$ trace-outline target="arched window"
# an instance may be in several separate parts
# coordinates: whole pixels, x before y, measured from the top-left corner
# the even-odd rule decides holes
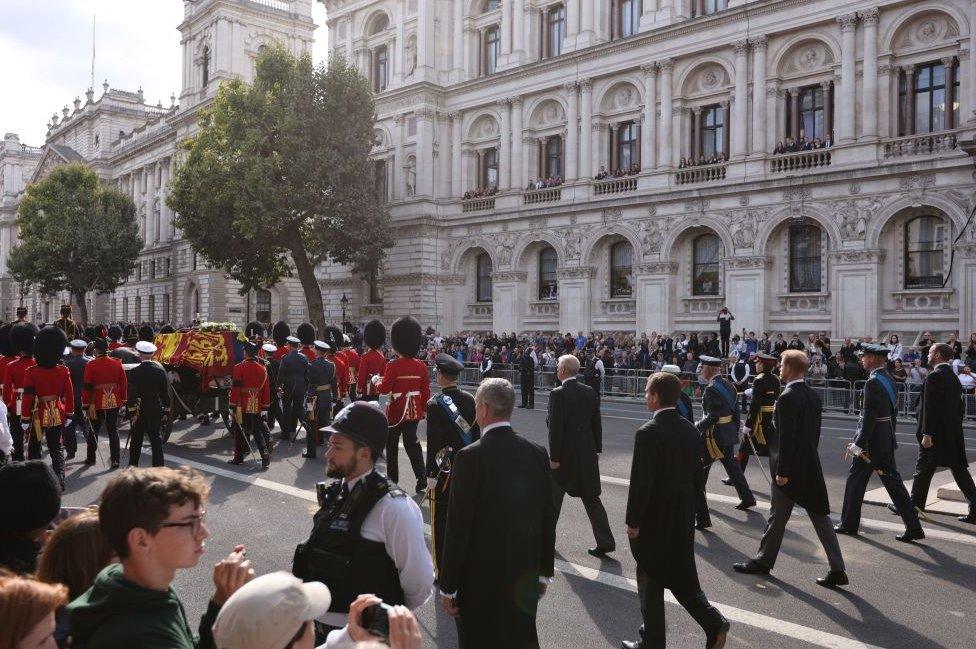
[[[375,35],[381,33],[389,28],[389,19],[385,13],[379,13],[371,22],[368,31],[369,36]]]
[[[481,13],[487,13],[499,9],[501,6],[501,0],[485,0],[482,7]]]
[[[209,84],[210,74],[210,50],[209,46],[205,46],[203,50],[202,63],[202,86],[205,87]]]
[[[492,262],[490,257],[485,251],[477,257],[476,272],[476,302],[492,302]]]
[[[482,49],[483,53],[482,58],[482,75],[490,75],[495,73],[496,71],[500,54],[500,32],[498,26],[493,26],[486,29],[483,34],[483,38]]]
[[[263,323],[267,323],[271,322],[271,295],[270,291],[263,289],[255,289],[255,320]]]
[[[612,0],[612,22],[611,29],[613,38],[625,38],[638,33],[641,14],[642,14],[642,0]]]
[[[714,234],[703,234],[696,238],[693,243],[692,293],[696,296],[719,295],[719,257],[721,246],[721,242],[718,236]]]
[[[820,292],[822,287],[821,271],[822,267],[822,231],[819,226],[811,224],[796,224],[789,227],[789,284],[791,293]]]
[[[557,252],[551,247],[546,247],[539,252],[539,282],[538,299],[547,301],[556,300],[558,296],[557,267]]]
[[[610,250],[610,292],[612,298],[621,297],[629,297],[633,295],[632,281],[633,277],[633,249],[629,242],[622,241],[613,245]]]
[[[719,105],[702,107],[700,114],[700,141],[697,145],[697,152],[699,156],[704,156],[708,162],[713,156],[720,157],[725,153],[725,125],[724,121],[725,111],[723,107]]]
[[[612,167],[613,171],[622,171],[627,172],[631,170],[632,166],[638,163],[639,148],[638,143],[638,125],[631,120],[618,125],[615,135],[614,126],[610,125],[611,133],[611,141],[615,141],[611,151],[613,156]]]
[[[944,280],[944,248],[947,237],[947,224],[939,217],[928,215],[913,218],[904,225],[904,249],[905,253],[904,284],[905,289],[941,287]]]
[[[388,73],[389,65],[388,50],[387,46],[383,45],[373,50],[372,80],[373,92],[383,92],[388,87]]]

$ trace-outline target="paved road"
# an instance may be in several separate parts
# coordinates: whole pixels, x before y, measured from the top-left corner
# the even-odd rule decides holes
[[[754,554],[763,529],[769,490],[756,462],[751,462],[746,474],[762,504],[748,514],[734,509],[735,491],[721,484],[722,469],[713,470],[708,487],[714,528],[697,536],[698,567],[705,592],[733,622],[729,647],[864,647],[914,648],[976,647],[976,528],[941,515],[925,526],[930,538],[920,544],[906,547],[892,538],[901,530],[900,520],[880,507],[866,505],[861,539],[840,538],[852,583],[845,591],[825,591],[812,582],[826,570],[825,559],[810,525],[800,512],[791,523],[773,577],[761,579],[734,574],[729,566]],[[246,543],[259,573],[289,568],[294,546],[306,537],[315,506],[314,483],[323,478],[324,460],[306,461],[299,457],[305,441],[279,447],[270,470],[262,473],[253,462],[240,467],[229,466],[230,444],[225,430],[217,426],[201,427],[187,422],[179,425],[166,449],[169,462],[193,464],[212,478],[213,492],[207,520],[214,537],[200,566],[179,576],[176,585],[195,624],[211,592],[211,565],[239,542]],[[582,505],[569,497],[564,505],[557,535],[557,578],[541,605],[539,626],[543,647],[617,647],[622,639],[632,638],[640,621],[634,581],[635,565],[625,542],[624,517],[633,433],[647,415],[637,404],[604,403],[603,499],[618,539],[618,551],[602,562],[584,551],[594,543]],[[847,467],[842,453],[854,422],[825,418],[821,454],[834,509],[839,510]],[[102,464],[87,470],[76,462],[69,464],[67,505],[94,503],[109,474]],[[455,626],[430,600],[418,613],[430,647],[457,647]],[[701,647],[704,636],[679,606],[668,606],[669,647]],[[536,410],[515,412],[514,427],[528,437],[545,445],[545,395],[538,396]],[[897,462],[909,474],[915,456],[912,435],[901,433]],[[976,432],[966,431],[970,461],[976,462]],[[408,460],[401,450],[400,466],[407,484],[412,482]]]

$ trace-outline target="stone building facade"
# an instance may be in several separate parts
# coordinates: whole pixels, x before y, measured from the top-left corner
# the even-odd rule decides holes
[[[35,323],[58,318],[58,306],[70,296],[23,293],[6,272],[7,253],[17,235],[14,220],[19,197],[27,183],[46,176],[56,165],[81,161],[96,171],[103,182],[113,183],[133,197],[144,245],[132,276],[113,293],[87,296],[92,321],[141,321],[187,323],[196,318],[243,323],[256,318],[268,322],[283,318],[299,322],[307,317],[304,296],[297,281],[285,281],[277,286],[240,295],[240,284],[207,267],[182,236],[165,201],[169,179],[174,173],[179,143],[196,132],[199,111],[210,103],[222,81],[234,77],[253,78],[255,56],[261,47],[277,41],[296,54],[310,51],[313,40],[312,0],[187,0],[180,29],[182,50],[182,89],[169,98],[169,106],[148,104],[140,87],[137,93],[111,88],[106,81],[98,98],[93,88],[51,117],[44,147],[25,147],[14,134],[7,134],[0,152],[0,306],[4,320],[11,319],[18,303],[26,304]]]
[[[343,267],[326,267],[321,284],[328,304],[347,293],[356,316],[412,314],[442,330],[612,330],[663,331],[713,329],[718,308],[727,303],[740,326],[758,331],[826,331],[837,337],[899,333],[906,344],[922,332],[976,331],[976,237],[973,162],[960,146],[976,134],[976,0],[326,0],[330,45],[354,61],[373,84],[377,106],[375,184],[390,205],[397,241],[377,274],[353,277]],[[816,141],[821,147],[789,152],[788,139]],[[563,181],[538,190],[530,181],[558,176]],[[685,166],[687,158],[715,163]]]

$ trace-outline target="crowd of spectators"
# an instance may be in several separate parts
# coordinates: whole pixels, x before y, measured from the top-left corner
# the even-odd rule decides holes
[[[679,168],[684,168],[700,166],[705,166],[723,163],[728,161],[728,155],[724,152],[716,152],[709,156],[701,155],[697,158],[691,157],[681,157],[679,161]]]
[[[463,195],[463,199],[465,200],[490,197],[497,194],[498,189],[495,185],[487,187],[474,189],[466,191]]]
[[[527,191],[531,191],[559,187],[564,183],[562,176],[550,176],[546,178],[534,178],[529,181],[525,189]]]
[[[803,136],[796,140],[791,137],[787,137],[785,141],[778,141],[774,149],[774,154],[781,154],[829,148],[833,145],[829,135],[823,139],[817,138],[810,140]]]
[[[635,162],[628,167],[620,168],[609,171],[602,165],[595,176],[595,180],[602,180],[614,178],[621,178],[640,174],[641,170],[641,165]]]

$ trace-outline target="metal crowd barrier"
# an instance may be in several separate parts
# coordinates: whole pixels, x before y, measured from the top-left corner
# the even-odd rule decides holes
[[[858,415],[863,407],[865,381],[850,382],[838,379],[808,380],[808,384],[821,398],[824,411]],[[647,376],[655,372],[645,370],[611,368],[604,377],[600,394],[604,396],[643,400]],[[897,411],[900,418],[915,419],[920,393],[920,387],[896,382],[897,398]],[[549,392],[556,384],[555,367],[544,366],[534,372],[534,385],[537,392]],[[700,402],[704,385],[696,373],[685,372],[678,375],[682,382],[683,390],[696,402]],[[519,368],[511,364],[496,363],[492,365],[491,376],[507,379],[519,390],[521,385],[521,373]],[[482,381],[480,364],[466,362],[459,381],[462,386],[475,387]],[[964,394],[966,420],[976,420],[976,393]],[[434,382],[434,364],[429,362],[430,379]],[[751,386],[754,376],[747,382]]]

